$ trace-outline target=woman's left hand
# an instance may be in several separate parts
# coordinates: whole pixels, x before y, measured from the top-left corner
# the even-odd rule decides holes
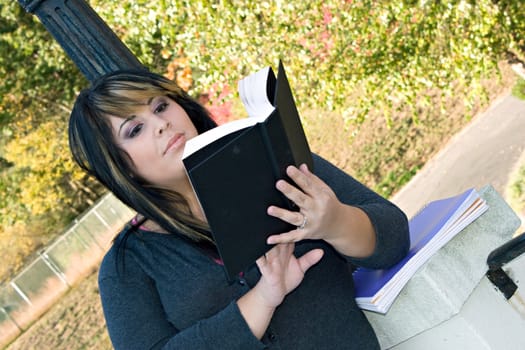
[[[309,170],[304,163],[299,168],[292,166],[287,167],[287,174],[295,183],[298,187],[292,185],[284,180],[277,181],[276,186],[285,196],[296,204],[300,210],[298,211],[292,211],[274,206],[268,207],[268,214],[287,222],[297,227],[297,229],[277,235],[270,236],[267,241],[270,244],[297,242],[306,239],[327,239],[333,231],[344,212],[343,205],[338,199],[330,187],[323,181]]]

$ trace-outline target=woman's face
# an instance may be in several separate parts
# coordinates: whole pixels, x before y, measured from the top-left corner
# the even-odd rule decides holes
[[[187,176],[181,158],[186,141],[192,138],[198,134],[196,128],[183,108],[171,99],[165,96],[159,96],[147,101],[147,105],[136,110],[134,114],[125,119],[113,116],[109,116],[113,129],[113,134],[117,144],[131,157],[136,174],[153,184],[174,190],[180,190],[187,182]]]

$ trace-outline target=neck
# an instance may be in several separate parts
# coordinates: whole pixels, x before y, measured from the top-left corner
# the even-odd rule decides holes
[[[185,198],[187,202],[192,215],[197,219],[202,221],[207,222],[206,218],[194,191],[188,178],[187,181],[180,182],[176,191]],[[155,222],[147,219],[143,226],[148,230],[163,233],[167,232],[159,225]],[[138,217],[142,217],[140,214]]]
[[[188,201],[189,207],[193,216],[202,221],[207,222],[199,203],[194,194],[191,200],[187,198],[189,197],[185,197]],[[160,233],[167,233],[167,231],[163,229],[160,225],[155,222],[151,220],[146,220],[143,225],[148,231],[152,231]],[[143,215],[137,215],[138,221]]]
[[[198,219],[204,222],[207,222],[206,218],[195,193],[188,178],[183,189],[179,189],[180,193],[187,201],[192,214]]]
[[[185,195],[186,200],[187,200],[192,214],[198,219],[204,222],[207,222],[206,218],[198,200],[193,190],[189,194]]]

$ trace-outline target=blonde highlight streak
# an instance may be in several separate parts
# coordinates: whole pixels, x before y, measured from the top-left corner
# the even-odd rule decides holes
[[[145,106],[150,99],[159,96],[164,96],[170,93],[180,94],[181,92],[176,84],[160,84],[160,87],[140,82],[124,82],[120,83],[115,83],[108,86],[110,93],[104,96],[98,96],[96,104],[103,114],[126,118],[135,112],[138,107]]]
[[[109,116],[127,118],[136,113],[138,109],[144,107],[150,99],[161,96],[172,96],[186,98],[186,93],[173,81],[166,79],[160,79],[148,81],[138,81],[133,75],[127,79],[120,77],[115,80],[108,80],[97,90],[90,95],[90,99],[93,106],[93,113],[91,117],[105,119],[105,125]],[[213,239],[203,232],[210,231],[207,223],[200,220],[193,216],[187,202],[178,194],[172,193],[162,195],[171,202],[168,208],[163,208],[149,198],[149,195],[137,189],[129,180],[112,157],[105,143],[109,140],[98,140],[100,149],[105,154],[101,155],[108,161],[109,184],[111,188],[120,187],[125,197],[132,198],[131,202],[137,202],[148,203],[151,213],[167,225],[168,232],[175,230],[183,233],[190,239],[197,242],[208,242],[214,244]],[[178,215],[172,215],[175,210]],[[128,164],[131,168],[134,164]],[[88,151],[82,150],[84,154]],[[132,161],[127,158],[127,162]]]

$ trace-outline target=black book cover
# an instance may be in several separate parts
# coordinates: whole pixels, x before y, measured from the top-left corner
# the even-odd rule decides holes
[[[287,166],[305,163],[312,169],[312,156],[300,120],[284,69],[280,62],[277,79],[270,69],[267,81],[267,93],[276,109],[263,121],[227,135],[207,145],[183,160],[189,177],[209,224],[230,281],[272,247],[266,244],[267,236],[292,230],[294,226],[268,215],[266,211],[270,204],[294,210],[293,204],[275,188],[276,181],[283,178],[288,180],[285,171]]]

